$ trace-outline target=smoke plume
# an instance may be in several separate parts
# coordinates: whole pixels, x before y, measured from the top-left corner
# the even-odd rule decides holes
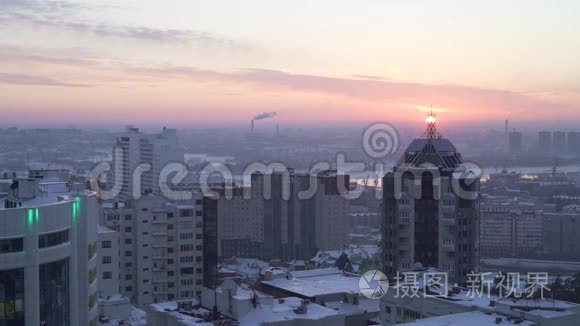
[[[277,112],[262,112],[264,113],[260,113],[253,117],[253,120],[259,120],[273,118],[277,115]]]

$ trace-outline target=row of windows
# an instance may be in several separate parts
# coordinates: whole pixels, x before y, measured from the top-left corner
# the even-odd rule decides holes
[[[17,238],[15,239],[10,239],[0,240],[0,254],[10,253],[23,251],[23,238]]]
[[[193,239],[194,234],[191,232],[187,233],[180,233],[180,239],[184,240],[187,239]]]
[[[45,248],[55,246],[69,241],[69,231],[68,229],[66,230],[60,231],[47,234],[43,234],[39,236],[38,243],[38,247],[41,248]]]
[[[39,235],[38,240],[38,248],[45,248],[55,246],[64,243],[69,242],[69,230],[60,231],[47,234],[43,234]],[[23,238],[17,238],[13,239],[6,239],[0,240],[0,254],[10,253],[15,252],[20,252],[24,250],[23,245]]]

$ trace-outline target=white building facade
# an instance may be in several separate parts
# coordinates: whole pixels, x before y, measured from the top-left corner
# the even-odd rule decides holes
[[[126,199],[133,198],[142,194],[159,193],[159,176],[162,170],[167,164],[177,162],[183,162],[183,154],[178,145],[177,133],[175,129],[165,128],[165,126],[159,134],[150,134],[141,132],[138,128],[131,127],[127,127],[126,131],[119,136],[113,148],[112,174],[109,179],[110,184],[118,186],[122,197]],[[134,182],[135,178],[139,182]]]
[[[100,221],[103,225],[119,233],[120,293],[130,298],[132,303],[142,307],[153,303],[200,297],[203,274],[203,230],[201,200],[194,199],[186,203],[173,203],[160,196],[145,196],[140,199],[106,205]]]
[[[74,185],[64,182],[45,182],[39,178],[21,178],[12,180],[11,193],[0,202],[0,310],[0,324],[19,325],[40,325],[43,321],[48,325],[98,325],[98,311],[97,307],[98,289],[96,241],[99,206],[95,193],[81,190],[81,185]]]

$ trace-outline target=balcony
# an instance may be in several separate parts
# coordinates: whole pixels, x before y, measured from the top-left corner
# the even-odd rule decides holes
[[[454,217],[442,217],[441,220],[442,224],[446,226],[454,226],[456,222]]]
[[[399,224],[408,225],[411,223],[411,218],[409,217],[399,217]]]
[[[442,245],[441,246],[444,251],[455,251],[455,243],[452,241],[443,241]]]

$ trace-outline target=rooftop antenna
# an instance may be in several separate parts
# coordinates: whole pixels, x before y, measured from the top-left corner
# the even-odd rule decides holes
[[[441,138],[441,136],[437,131],[436,127],[436,123],[437,121],[436,116],[432,109],[431,109],[429,113],[427,115],[425,120],[427,125],[426,135],[427,139],[431,139],[429,140]]]

